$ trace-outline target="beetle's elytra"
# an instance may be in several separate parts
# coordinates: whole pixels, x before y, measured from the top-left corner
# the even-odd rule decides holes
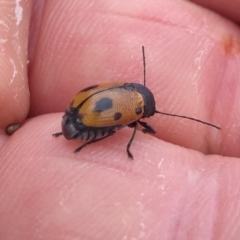
[[[84,89],[77,93],[77,94],[71,102],[62,119],[62,132],[52,134],[56,137],[63,135],[67,139],[74,139],[83,140],[87,141],[74,151],[79,151],[86,146],[92,143],[99,141],[112,135],[118,130],[126,126],[134,128],[133,132],[126,149],[129,158],[134,158],[130,151],[130,147],[135,135],[138,124],[142,125],[142,131],[146,133],[155,133],[155,130],[147,123],[140,120],[143,118],[148,118],[152,116],[156,113],[185,118],[209,125],[218,129],[220,128],[212,124],[194,118],[173,114],[164,113],[156,110],[155,107],[155,100],[151,91],[145,86],[146,78],[146,68],[144,47],[142,47],[144,71],[144,85],[136,83],[116,82],[91,86]]]

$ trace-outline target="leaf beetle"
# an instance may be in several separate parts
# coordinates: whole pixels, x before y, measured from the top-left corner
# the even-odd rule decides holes
[[[142,126],[142,132],[155,134],[157,132],[147,123],[142,121],[141,119],[150,117],[157,113],[165,115],[189,119],[195,121],[220,129],[220,128],[212,124],[193,118],[180,115],[165,113],[156,110],[155,101],[153,94],[146,86],[146,67],[144,46],[142,46],[144,77],[144,85],[136,83],[116,82],[90,86],[78,92],[71,102],[62,119],[62,132],[52,134],[56,137],[62,135],[67,139],[85,140],[86,142],[76,149],[74,152],[78,152],[88,145],[104,139],[115,134],[115,131],[127,126],[134,129],[131,137],[127,145],[126,151],[129,158],[133,160],[133,156],[130,150],[131,145],[135,136],[138,124]]]

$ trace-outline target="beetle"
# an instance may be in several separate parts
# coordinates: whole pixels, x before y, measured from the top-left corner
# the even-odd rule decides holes
[[[134,129],[131,137],[127,145],[126,151],[129,158],[133,160],[133,156],[130,150],[130,148],[136,133],[137,126],[141,124],[143,133],[149,133],[153,134],[157,132],[147,123],[141,120],[142,119],[151,117],[156,113],[171,116],[184,118],[195,121],[220,129],[219,127],[207,122],[197,119],[185,116],[161,112],[156,110],[155,101],[153,94],[146,86],[146,66],[144,46],[142,47],[144,78],[144,85],[138,83],[116,82],[90,86],[78,92],[71,102],[62,119],[62,131],[52,135],[56,137],[62,135],[67,139],[85,140],[86,142],[76,149],[74,152],[78,152],[88,145],[97,142],[115,134],[115,131],[127,126]]]

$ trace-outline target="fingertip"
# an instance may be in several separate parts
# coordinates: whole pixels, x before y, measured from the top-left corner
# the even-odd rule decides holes
[[[6,20],[2,26],[0,33],[2,41],[2,46],[0,55],[1,55],[0,73],[1,77],[0,86],[0,94],[1,98],[0,105],[1,112],[0,119],[0,128],[4,129],[9,124],[16,122],[21,122],[27,115],[29,107],[29,94],[27,72],[27,54],[28,30],[30,15],[31,5],[23,1],[20,6],[16,3],[16,8],[13,12],[13,6],[7,2],[1,2],[1,9],[5,10],[0,12],[2,13],[2,18]]]

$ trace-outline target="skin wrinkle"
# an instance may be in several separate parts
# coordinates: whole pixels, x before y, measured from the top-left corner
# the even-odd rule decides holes
[[[181,25],[178,23],[174,23],[168,20],[165,20],[166,16],[160,19],[161,18],[151,17],[142,17],[142,12],[138,14],[133,14],[114,11],[95,11],[105,15],[109,15],[118,16],[124,18],[129,18],[135,20],[146,21],[150,23],[162,24],[165,26],[173,27],[174,28],[181,29],[197,36],[202,36],[202,32],[203,33],[207,34],[209,39],[216,43],[220,43],[218,42],[221,41],[221,34],[218,39],[217,39],[211,35],[211,33],[208,22],[210,18],[211,17],[209,17],[208,21],[206,17],[202,18],[203,23],[203,27],[201,31],[200,31],[196,28],[192,28],[191,29],[189,25]],[[231,36],[226,36],[226,38],[223,34],[223,42],[225,42],[225,49],[229,49],[227,48],[229,47],[233,49],[237,49],[237,52],[240,52],[240,44],[235,44],[240,42],[234,38],[233,37],[231,41]],[[230,50],[226,50],[227,53]]]
[[[195,91],[196,97],[195,99],[198,105],[199,104],[200,106],[202,99],[196,96],[201,96],[201,93],[203,89],[199,83],[202,81],[197,81],[197,79],[201,79],[201,74],[200,70],[204,67],[204,61],[210,53],[209,46],[210,44],[211,46],[214,44],[209,43],[209,41],[208,40],[203,43],[203,46],[196,54],[194,65],[198,66],[196,68],[196,69],[191,78],[192,81],[194,86],[195,86]],[[197,116],[197,110],[195,110],[195,113],[192,114],[195,116]],[[195,124],[194,129],[195,132],[197,127],[197,126]],[[206,117],[206,119],[212,119],[207,117]],[[208,150],[206,149],[205,151],[207,152]],[[203,93],[202,95],[204,95]],[[204,115],[206,115],[205,113]]]
[[[166,20],[164,20],[154,17],[143,17],[142,14],[136,15],[135,15],[128,13],[117,12],[113,11],[112,12],[108,12],[96,11],[104,15],[111,15],[121,17],[125,19],[128,18],[133,20],[144,21],[151,23],[159,24],[163,24],[165,26],[174,27],[178,29],[182,29],[186,30],[187,29],[185,25],[181,26],[182,25],[172,23]]]
[[[42,25],[44,24],[42,20],[44,17],[44,10],[46,10],[47,6],[45,5],[47,5],[45,0],[40,0],[42,1],[35,1],[35,4],[33,4],[32,11],[33,17],[36,13],[38,17],[39,18],[32,18],[32,21],[30,21],[29,33],[34,32],[33,36],[29,39],[28,50],[29,65],[28,70],[28,75],[31,68],[31,66],[34,65],[35,60],[37,55],[39,55],[37,49],[41,49],[37,46],[39,46],[39,42],[41,41],[41,33]]]
[[[220,39],[217,39],[211,35],[211,30],[208,23],[209,19],[205,18],[202,19],[203,23],[203,26],[200,32],[199,28],[195,27],[195,28],[187,24],[181,25],[179,23],[174,23],[170,20],[166,20],[167,16],[167,12],[164,17],[160,18],[154,17],[144,16],[144,11],[142,14],[142,12],[138,14],[133,14],[124,12],[112,11],[100,11],[94,10],[97,12],[107,16],[109,15],[112,16],[116,16],[120,17],[124,19],[128,18],[134,20],[141,21],[145,21],[151,23],[157,24],[161,24],[164,26],[170,27],[172,28],[181,29],[188,32],[192,35],[198,36],[202,36],[202,33],[208,34],[208,38],[214,42],[218,43]],[[226,40],[226,43],[229,42],[230,47],[231,45],[230,41],[227,40],[229,38],[225,38]]]

